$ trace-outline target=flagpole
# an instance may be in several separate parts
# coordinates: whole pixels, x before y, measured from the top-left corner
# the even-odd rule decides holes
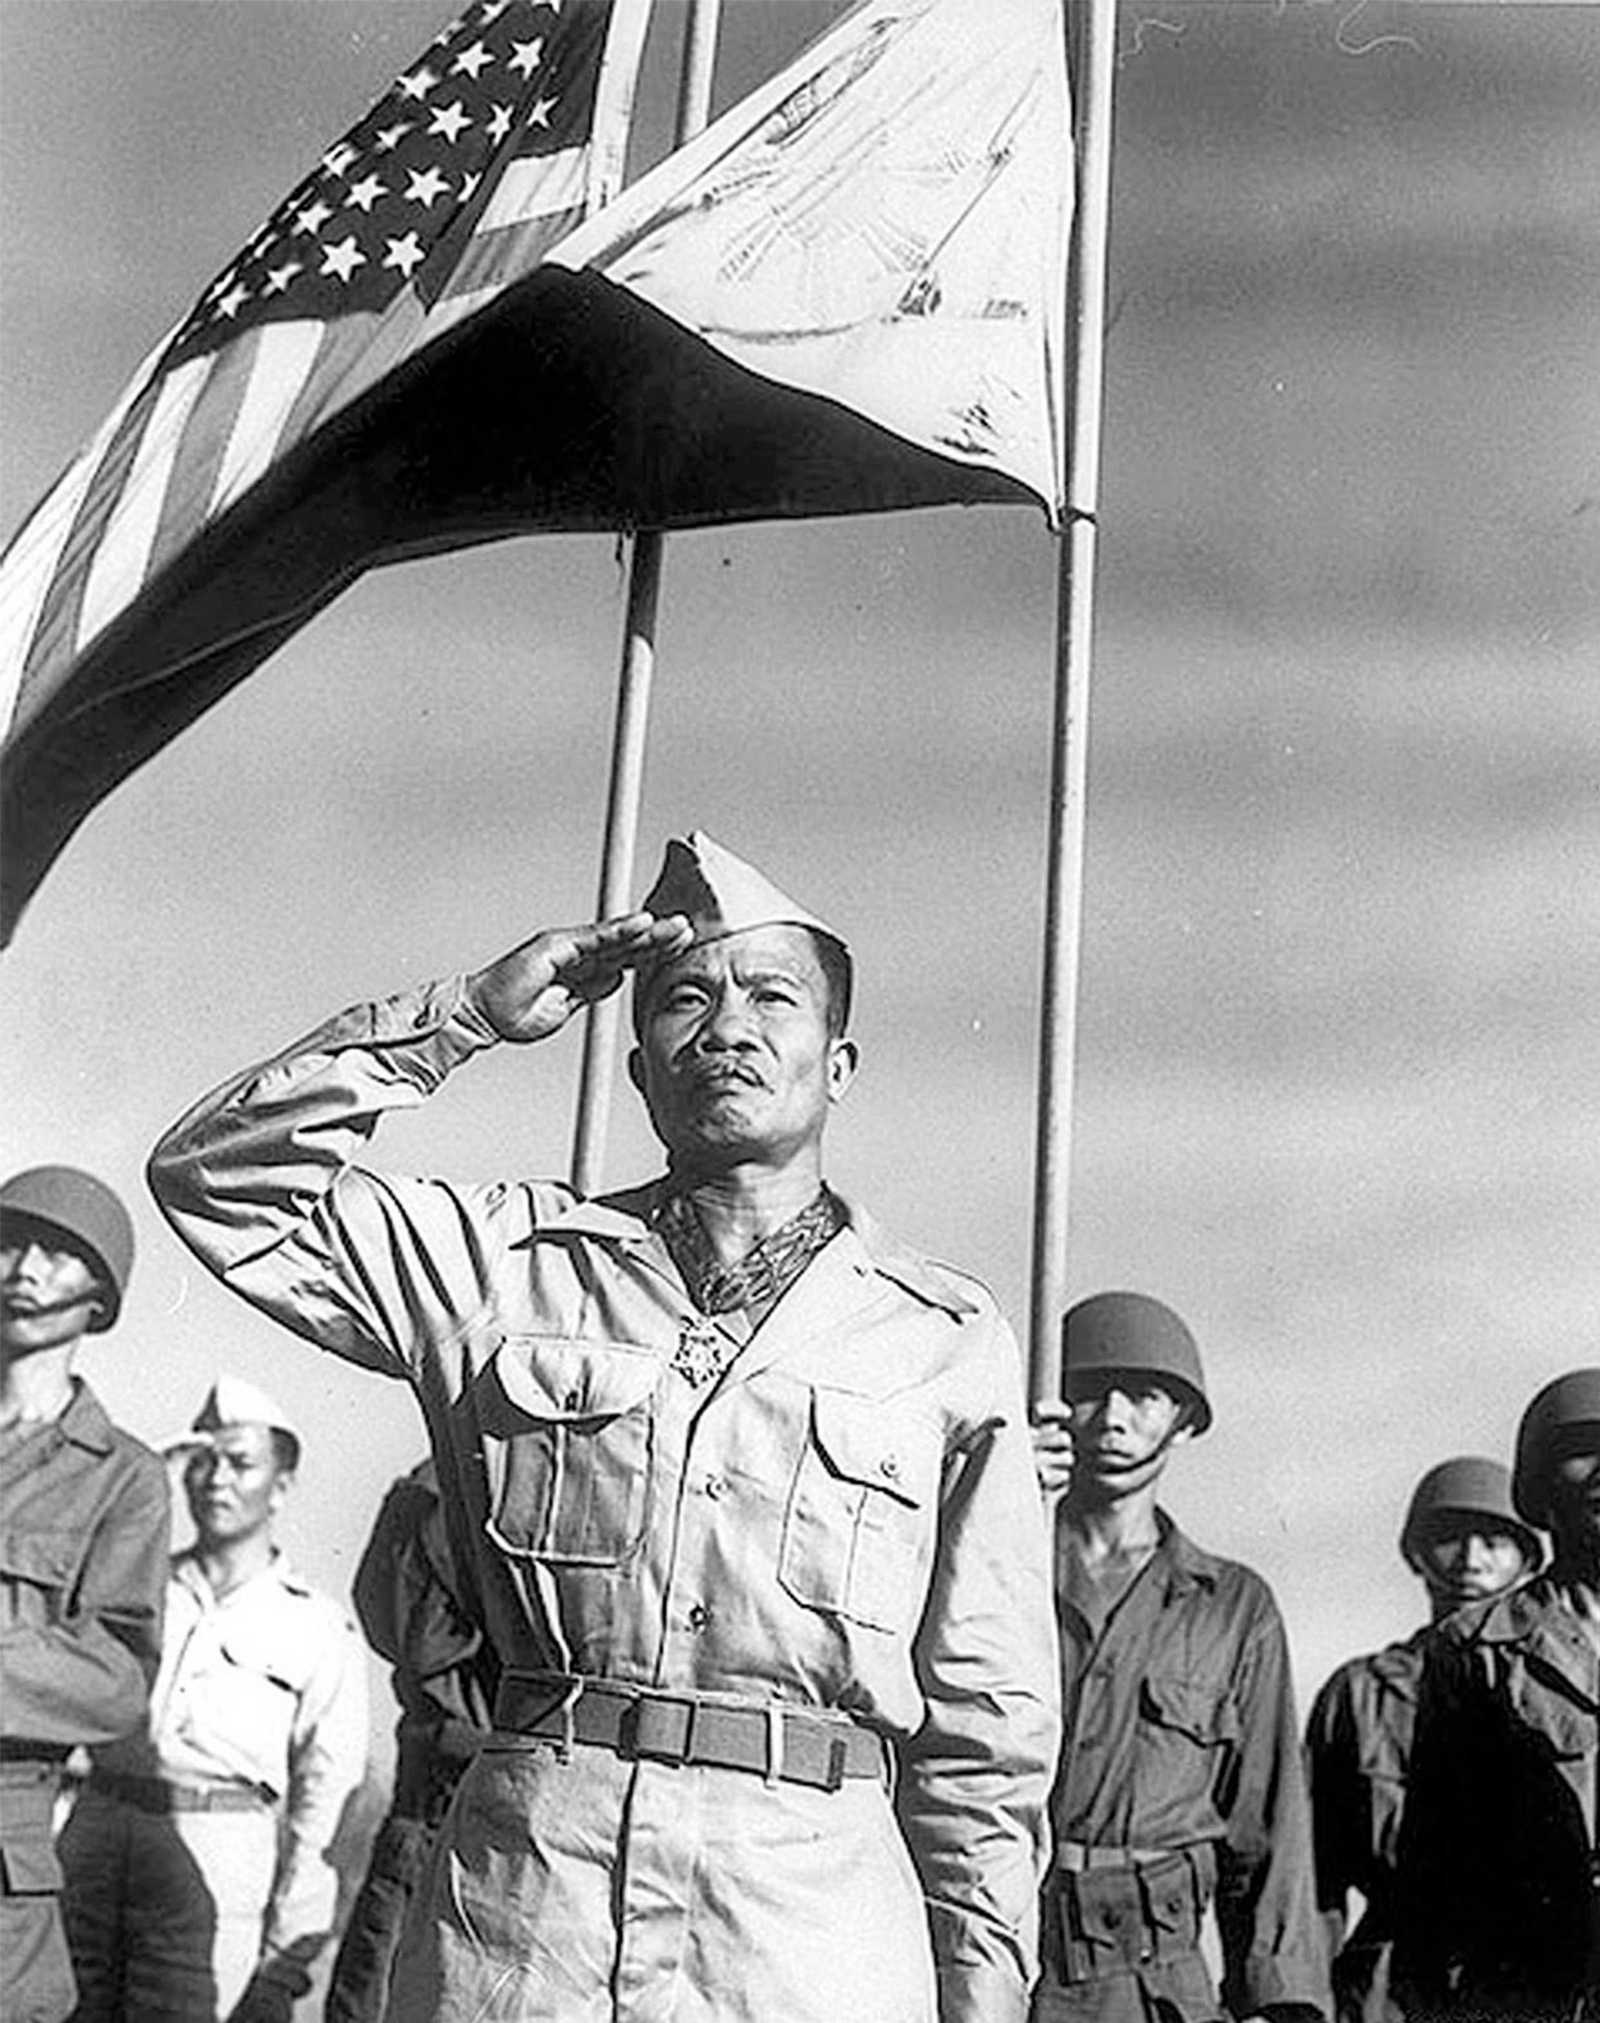
[[[659,529],[641,529],[631,539],[628,585],[596,918],[605,919],[629,910],[645,764],[664,541]],[[595,1193],[600,1182],[621,1033],[622,993],[593,1006],[587,1016],[571,1167],[571,1183],[580,1197]],[[708,124],[722,0],[689,0],[681,57],[673,148],[681,147]]]
[[[1067,326],[1073,341],[1073,374],[1066,409],[1068,449],[1067,516],[1058,547],[1057,635],[1040,1041],[1030,1321],[1030,1393],[1037,1402],[1060,1397],[1060,1317],[1066,1305],[1068,1208],[1075,1087],[1077,1010],[1082,928],[1087,761],[1101,431],[1117,0],[1070,0],[1079,59],[1073,66],[1077,184],[1069,274]]]

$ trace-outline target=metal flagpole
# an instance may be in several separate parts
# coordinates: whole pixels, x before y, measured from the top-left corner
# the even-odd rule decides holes
[[[1068,451],[1067,519],[1059,543],[1056,666],[1039,1064],[1029,1353],[1030,1391],[1036,1402],[1060,1397],[1060,1317],[1066,1302],[1067,1241],[1083,888],[1087,752],[1100,455],[1117,0],[1076,0],[1072,7],[1076,197],[1069,271],[1067,327],[1073,338],[1073,372],[1066,416]]]
[[[605,919],[629,910],[645,759],[664,539],[659,530],[645,529],[632,536],[626,609],[596,918]],[[572,1187],[583,1197],[599,1187],[620,1038],[623,992],[592,1006],[587,1016],[571,1168]],[[681,147],[707,125],[722,0],[690,0],[682,51],[673,147]]]

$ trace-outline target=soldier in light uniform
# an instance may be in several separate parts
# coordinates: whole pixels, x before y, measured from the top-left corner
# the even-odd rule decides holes
[[[1451,1617],[1430,1643],[1420,1690],[1411,1787],[1401,1838],[1395,1975],[1408,2018],[1435,2023],[1591,2023],[1600,2016],[1600,1443],[1600,1367],[1558,1376],[1534,1397],[1520,1422],[1513,1473],[1514,1505],[1525,1523],[1551,1532],[1550,1566],[1526,1584]]]
[[[114,1426],[74,1366],[83,1338],[115,1325],[133,1262],[133,1229],[122,1201],[99,1179],[74,1167],[45,1165],[11,1176],[0,1189],[0,1783],[0,2013],[8,2023],[62,2023],[77,1998],[59,1911],[61,1873],[54,1844],[54,1811],[63,1764],[74,1748],[117,1738],[143,1721],[158,1657],[170,1522],[166,1474],[157,1456]]]
[[[299,1466],[300,1437],[280,1407],[254,1385],[226,1376],[216,1381],[184,1440],[184,1486],[197,1536],[171,1563],[161,1664],[144,1730],[92,1752],[92,1773],[61,1838],[67,1929],[80,1988],[79,2023],[286,2023],[332,1930],[337,1878],[326,1857],[345,1804],[364,1774],[367,1733],[366,1656],[347,1614],[295,1572],[274,1543],[273,1526]]]
[[[151,1182],[175,1229],[228,1285],[319,1346],[415,1386],[501,1674],[493,1736],[462,1777],[396,1964],[388,2014],[420,2023],[674,2018],[674,2023],[1021,2023],[1032,1978],[1045,1797],[1059,1733],[1046,1544],[1015,1341],[983,1287],[901,1245],[822,1181],[823,1128],[857,1068],[846,1025],[852,964],[839,935],[707,837],[674,841],[643,911],[607,923],[541,933],[481,971],[347,1012],[201,1102],[156,1149]],[[458,1183],[397,1177],[362,1163],[384,1112],[414,1106],[487,1048],[545,1038],[635,974],[633,1077],[668,1159],[663,1177],[590,1201],[560,1182]]]
[[[1405,2011],[1390,1978],[1395,1922],[1395,1868],[1409,1772],[1419,1683],[1432,1627],[1463,1606],[1491,1597],[1535,1574],[1544,1559],[1540,1536],[1519,1517],[1512,1504],[1510,1472],[1502,1463],[1464,1455],[1438,1464],[1421,1478],[1412,1495],[1400,1536],[1400,1554],[1427,1587],[1431,1623],[1404,1640],[1345,1662],[1327,1680],[1314,1703],[1306,1731],[1319,1902],[1329,1925],[1336,2009],[1340,2023],[1403,2023]],[[1352,1894],[1363,1900],[1355,1926],[1348,1921]]]
[[[1252,1570],[1193,1545],[1156,1501],[1170,1456],[1212,1422],[1198,1351],[1188,1328],[1170,1308],[1140,1293],[1105,1292],[1076,1303],[1063,1320],[1062,1407],[1040,1406],[1035,1446],[1042,1487],[1056,1497],[1056,1599],[1061,1635],[1066,1737],[1051,1802],[1055,1862],[1044,1893],[1043,1976],[1033,2007],[1034,2023],[1210,2023],[1221,2016],[1317,2023],[1331,2003],[1313,1887],[1309,1818],[1284,1632],[1271,1590]],[[1223,1955],[1220,1999],[1201,1946],[1201,1932],[1213,1908]]]

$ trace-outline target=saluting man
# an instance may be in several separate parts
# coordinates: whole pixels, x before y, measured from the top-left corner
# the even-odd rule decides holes
[[[349,1011],[203,1101],[157,1148],[151,1181],[174,1227],[227,1284],[318,1345],[414,1385],[427,1415],[456,1554],[479,1597],[499,1665],[496,1732],[459,1784],[391,1982],[390,2017],[818,2023],[1015,2023],[1026,2013],[1057,1695],[1046,1546],[1015,1341],[981,1286],[899,1244],[822,1180],[823,1129],[854,1078],[849,955],[838,934],[708,837],[674,840],[643,911],[598,925],[544,931],[477,973]],[[414,1105],[485,1049],[546,1038],[632,973],[636,978],[631,1076],[668,1158],[663,1177],[592,1201],[556,1181],[455,1185],[377,1173],[360,1159],[384,1112]]]
[[[1041,1485],[1056,1497],[1056,1603],[1061,1627],[1066,1737],[1051,1803],[1055,1863],[1045,1892],[1044,1975],[1033,2008],[1035,2023],[1211,2023],[1223,2013],[1200,1942],[1208,1910],[1214,1909],[1224,1959],[1221,1998],[1230,2016],[1314,2023],[1328,2011],[1327,1979],[1312,1883],[1309,1819],[1284,1632],[1272,1592],[1254,1571],[1195,1546],[1156,1502],[1171,1455],[1208,1428],[1212,1416],[1195,1340],[1176,1312],[1142,1293],[1105,1292],[1076,1303],[1063,1321],[1063,1406],[1040,1406],[1036,1436]]]
[[[1481,1456],[1458,1456],[1435,1465],[1415,1486],[1400,1534],[1400,1554],[1426,1586],[1431,1621],[1408,1638],[1339,1665],[1315,1698],[1307,1730],[1318,1896],[1330,1932],[1336,2012],[1341,2023],[1401,2023],[1406,2011],[1391,1974],[1396,1918],[1396,1869],[1413,1746],[1418,1692],[1429,1642],[1436,1626],[1457,1610],[1509,1589],[1540,1569],[1543,1542],[1513,1507],[1510,1471],[1503,1464]],[[1363,1906],[1353,1927],[1348,1916],[1353,1896]]]
[[[346,1801],[363,1776],[367,1737],[365,1652],[344,1609],[301,1578],[275,1544],[274,1527],[299,1467],[298,1430],[268,1394],[236,1377],[217,1380],[180,1444],[195,1542],[171,1560],[161,1664],[144,1730],[92,1752],[91,1777],[61,1837],[67,1930],[81,1993],[74,2023],[286,2023],[332,1930],[337,1880],[327,1856]]]

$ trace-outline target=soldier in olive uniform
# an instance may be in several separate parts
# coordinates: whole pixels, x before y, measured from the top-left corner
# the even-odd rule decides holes
[[[0,1535],[0,2008],[8,2023],[61,2023],[78,1999],[60,1912],[62,1875],[54,1843],[53,1814],[62,1766],[74,1747],[118,1739],[144,1720],[158,1661],[170,1526],[166,1469],[153,1453],[114,1426],[74,1365],[83,1337],[114,1326],[133,1260],[133,1228],[121,1200],[96,1177],[69,1166],[45,1166],[14,1175],[0,1189]]]
[[[1431,1628],[1463,1606],[1492,1597],[1537,1572],[1543,1558],[1542,1540],[1512,1507],[1510,1472],[1502,1462],[1466,1455],[1439,1463],[1421,1478],[1412,1495],[1400,1535],[1400,1554],[1427,1587],[1431,1622],[1409,1637],[1341,1664],[1325,1683],[1312,1708],[1307,1735],[1318,1895],[1331,1934],[1336,2011],[1341,2023],[1402,2023],[1405,2012],[1390,1976],[1395,1920],[1395,1868],[1410,1766],[1418,1690]],[[1353,1928],[1348,1921],[1352,1896],[1359,1896],[1363,1907]]]
[[[1600,1367],[1558,1376],[1533,1398],[1519,1426],[1513,1478],[1514,1502],[1524,1522],[1552,1533],[1550,1567],[1527,1584],[1459,1613],[1441,1626],[1428,1651],[1419,1698],[1411,1790],[1401,1837],[1395,1978],[1410,2017],[1437,2023],[1590,2023],[1600,2015],[1600,1836],[1597,1832],[1597,1774],[1600,1770]]]
[[[1065,1739],[1051,1804],[1055,1863],[1044,1894],[1043,1979],[1034,1999],[1033,2023],[1210,2023],[1222,2013],[1200,1940],[1207,1913],[1214,1908],[1223,1954],[1222,2002],[1232,2017],[1315,2023],[1329,2008],[1322,1936],[1314,1899],[1309,1819],[1285,1636],[1273,1595],[1258,1574],[1192,1544],[1155,1500],[1170,1456],[1212,1421],[1196,1343],[1179,1316],[1141,1293],[1106,1292],[1077,1303],[1064,1318],[1063,1406],[1037,1409],[1036,1458],[1045,1493],[1061,1496],[1056,1513],[1055,1599],[1062,1639]]]

